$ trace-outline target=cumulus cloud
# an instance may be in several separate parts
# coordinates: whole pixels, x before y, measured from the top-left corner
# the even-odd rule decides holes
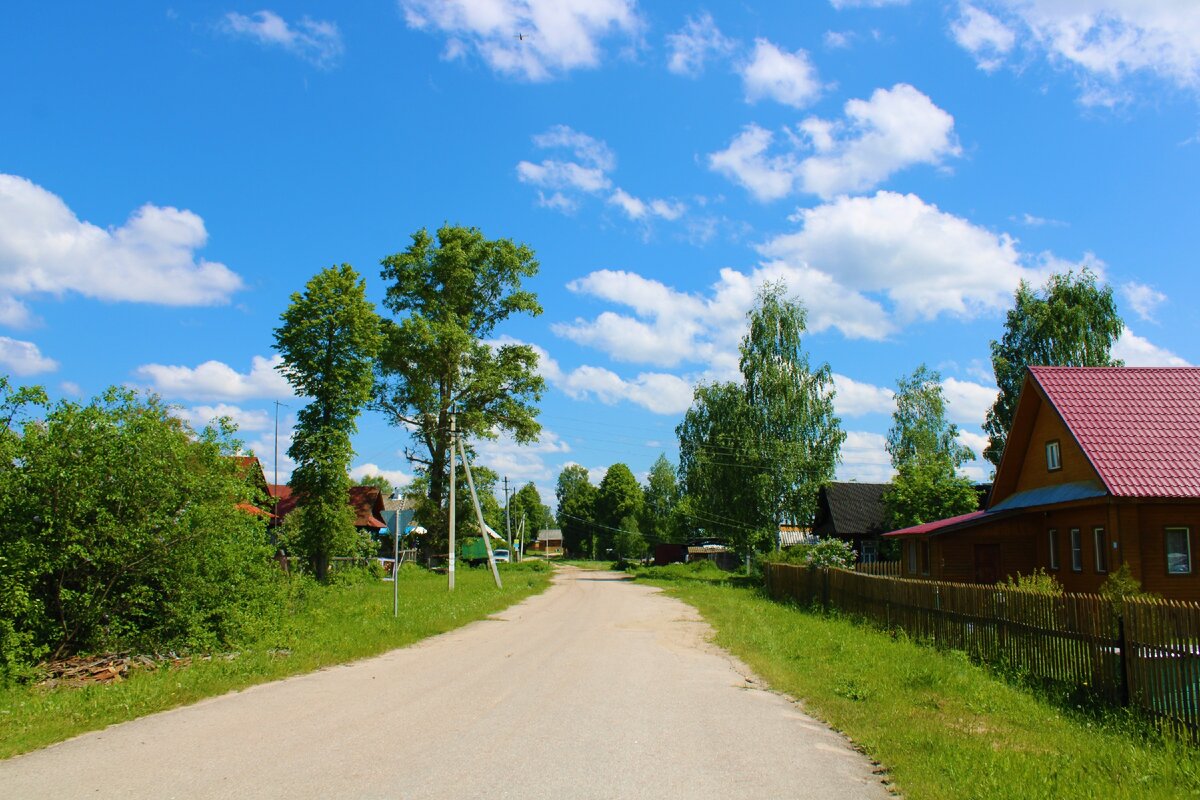
[[[837,469],[837,479],[841,481],[853,481],[875,483],[885,483],[890,481],[893,473],[890,457],[886,450],[886,437],[876,433],[860,431],[848,431],[841,449],[841,463]]]
[[[571,451],[569,445],[551,430],[544,427],[537,440],[528,444],[519,444],[508,433],[499,433],[496,439],[480,439],[473,442],[481,463],[494,470],[502,476],[507,476],[516,486],[531,481],[536,483],[551,481],[557,476],[556,467],[547,463],[547,458],[557,458]]]
[[[1148,285],[1136,282],[1127,282],[1120,287],[1121,294],[1142,320],[1154,321],[1157,308],[1168,299],[1165,294]]]
[[[502,2],[480,2],[476,0],[398,0],[409,28],[443,33],[447,38],[444,57],[457,60],[472,52],[497,73],[532,81],[546,81],[575,69],[597,67],[603,58],[602,41],[612,38],[635,44],[643,25],[634,0],[506,0]]]
[[[60,297],[69,292],[101,300],[141,302],[175,306],[208,305],[228,302],[230,295],[244,286],[241,278],[224,265],[199,258],[196,253],[208,240],[203,220],[191,211],[147,204],[136,210],[123,226],[106,229],[78,219],[60,197],[20,176],[0,174],[0,323],[14,325],[27,324],[32,318],[22,299],[36,294]]]
[[[18,340],[4,336],[0,336],[0,368],[19,376],[25,376],[54,371],[60,366],[57,361],[42,354],[38,346],[32,342]]]
[[[747,101],[752,102],[768,99],[797,108],[808,106],[820,95],[822,87],[815,68],[804,49],[788,53],[766,39],[760,38],[755,40],[755,48],[749,61],[742,65],[740,69]]]
[[[869,191],[900,171],[919,164],[938,165],[961,152],[954,133],[954,118],[909,84],[898,84],[889,89],[877,89],[867,100],[853,99],[844,104],[844,119],[828,120],[810,116],[794,130],[785,129],[785,151],[770,154],[775,138],[772,132],[752,124],[742,130],[727,149],[709,155],[709,167],[745,187],[762,202],[783,198],[797,189],[827,199],[836,195]]]
[[[352,481],[359,482],[370,476],[380,476],[386,479],[397,489],[402,489],[410,484],[414,476],[410,473],[399,469],[388,469],[371,462],[366,462],[353,467],[349,472]]]
[[[280,48],[323,68],[331,67],[342,55],[344,48],[340,32],[336,23],[303,17],[293,25],[289,23],[273,11],[264,10],[248,15],[230,12],[223,18],[221,28],[229,35],[248,38],[264,46]]]
[[[224,403],[218,403],[214,405],[201,405],[190,407],[180,407],[176,409],[177,416],[189,423],[193,429],[201,429],[220,417],[229,418],[237,427],[240,433],[273,430],[274,418],[271,412],[260,409],[245,409],[236,405]]]
[[[1016,38],[1015,33],[1001,21],[987,12],[968,3],[962,3],[959,16],[951,25],[951,33],[956,42],[974,57],[979,68],[988,72],[994,71],[1002,65],[1005,57],[1013,48]]]
[[[814,329],[835,326],[848,335],[882,339],[898,326],[919,319],[932,319],[943,314],[967,318],[1006,308],[1019,281],[1023,278],[1038,283],[1045,271],[1044,265],[1029,266],[1030,257],[1019,252],[1014,239],[1005,234],[997,234],[941,210],[915,196],[882,191],[871,197],[846,198],[799,212],[800,231],[770,239],[759,250],[811,283],[815,273],[842,301],[871,302],[881,296],[890,300],[894,310],[871,319],[847,319],[828,313],[823,295],[822,304],[813,309]]]
[[[558,387],[574,399],[592,398],[608,405],[613,405],[621,401],[631,402],[657,414],[681,414],[691,405],[693,394],[693,385],[691,381],[674,374],[644,372],[631,379],[627,379],[608,369],[592,366],[581,366],[564,376]]]
[[[667,36],[667,42],[670,53],[668,64],[669,71],[675,74],[690,77],[698,77],[703,73],[705,65],[709,58],[729,55],[735,47],[735,42],[723,35],[708,12],[704,12],[697,17],[688,17],[683,29]]]
[[[984,385],[951,377],[943,380],[943,392],[946,403],[947,417],[953,422],[963,426],[981,428],[985,420],[987,412],[997,399],[998,389],[993,385]],[[976,450],[977,455],[982,451]]]
[[[1112,349],[1112,356],[1123,361],[1127,367],[1171,367],[1190,366],[1188,361],[1167,349],[1155,345],[1145,338],[1137,335],[1126,326]]]
[[[150,389],[169,398],[180,398],[188,400],[209,400],[234,401],[249,399],[273,399],[294,397],[291,386],[276,368],[282,364],[282,357],[277,355],[270,358],[254,355],[249,373],[240,373],[223,362],[211,360],[194,367],[175,365],[148,364],[138,367],[135,373],[140,379],[148,381]]]
[[[1134,74],[1151,75],[1191,91],[1200,88],[1200,5],[1190,0],[994,0],[978,0],[971,6],[981,15],[985,6],[996,23],[980,23],[974,30],[1006,28],[1013,33],[1015,42],[1033,52],[1044,54],[1052,64],[1072,70],[1079,76],[1083,91],[1081,98],[1084,103],[1110,105],[1127,94],[1120,88],[1122,80]],[[987,36],[959,38],[952,27],[958,42],[975,54],[974,47],[987,44]],[[1003,44],[1004,34],[996,33],[991,38]],[[1001,53],[993,46],[990,52]]]
[[[836,412],[841,417],[854,417],[869,414],[892,414],[895,408],[894,393],[890,388],[877,386],[866,382],[861,382],[834,372],[833,377],[836,394],[834,399]]]

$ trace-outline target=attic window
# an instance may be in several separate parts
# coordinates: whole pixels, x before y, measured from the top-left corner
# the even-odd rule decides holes
[[[1046,458],[1048,471],[1055,471],[1061,469],[1061,463],[1060,444],[1058,440],[1053,440],[1046,443]]]

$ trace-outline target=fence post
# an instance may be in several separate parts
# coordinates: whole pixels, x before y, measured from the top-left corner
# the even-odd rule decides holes
[[[825,612],[829,612],[830,584],[830,568],[826,567],[822,569],[822,607]]]
[[[1118,614],[1117,639],[1117,645],[1120,655],[1120,676],[1119,698],[1122,706],[1130,706],[1130,682],[1129,678],[1130,664],[1130,655],[1127,641],[1124,609]]]

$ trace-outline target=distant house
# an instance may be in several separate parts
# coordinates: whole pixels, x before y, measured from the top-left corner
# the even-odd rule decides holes
[[[1200,526],[1200,368],[1091,368],[1031,367],[1026,374],[1001,462],[985,510],[888,533],[904,543],[903,575],[951,581],[989,583],[1043,567],[1071,592],[1095,592],[1110,573],[1124,563],[1147,590],[1176,600],[1200,600],[1200,577],[1195,564]]]
[[[818,538],[836,538],[849,542],[858,555],[858,560],[867,563],[875,562],[879,556],[882,535],[887,531],[883,494],[890,484],[846,482],[832,482],[820,487],[818,495],[818,506],[812,531]]]
[[[349,489],[347,501],[355,513],[354,526],[360,530],[377,535],[387,527],[382,518],[385,510],[382,492],[375,486],[353,486]],[[268,488],[270,495],[276,500],[273,525],[280,525],[298,505],[298,498],[287,484],[269,484]]]
[[[780,547],[788,547],[812,541],[814,536],[810,527],[782,524],[778,526],[778,543]]]
[[[264,496],[269,495],[268,486],[260,461],[254,456],[239,456],[230,456],[235,464],[239,477],[251,483],[258,493]],[[237,507],[249,514],[270,519],[271,511],[249,502],[238,502]]]
[[[531,545],[531,550],[542,554],[548,557],[559,556],[564,555],[563,540],[561,529],[542,529],[537,532],[537,540]]]

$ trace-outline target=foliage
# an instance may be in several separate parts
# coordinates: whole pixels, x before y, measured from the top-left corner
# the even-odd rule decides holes
[[[1111,287],[1098,285],[1096,276],[1085,267],[1078,276],[1071,272],[1052,274],[1039,295],[1023,280],[1015,293],[1013,308],[1007,312],[1003,338],[991,341],[991,357],[999,395],[987,415],[984,429],[989,435],[989,443],[983,454],[993,465],[999,465],[1027,366],[1121,366],[1122,362],[1112,359],[1111,348],[1125,327],[1118,313]]]
[[[642,490],[629,467],[621,462],[610,466],[600,484],[595,502],[595,518],[602,527],[597,530],[595,535],[598,541],[598,552],[602,555],[616,548],[615,535],[617,529],[621,529],[627,518],[636,519],[641,512],[644,501]]]
[[[231,457],[239,448],[228,427],[208,428],[196,435],[156,397],[140,398],[130,391],[113,388],[84,406],[63,400],[48,409],[43,420],[25,422],[20,434],[8,428],[0,435],[5,476],[0,494],[0,576],[5,614],[0,633],[0,669],[7,673],[38,658],[99,650],[214,647],[244,639],[274,618],[279,580],[261,517],[242,508],[267,504]],[[38,393],[25,392],[25,402],[42,399]]]
[[[270,681],[380,654],[483,618],[545,589],[550,579],[549,566],[535,561],[517,565],[500,565],[506,572],[503,589],[497,589],[488,572],[465,570],[456,577],[456,592],[446,593],[446,577],[406,563],[399,572],[400,617],[392,616],[393,584],[376,580],[354,582],[350,585],[320,584],[304,575],[285,581],[285,606],[273,615],[280,623],[255,640],[240,643],[236,657],[194,661],[190,667],[139,671],[121,683],[52,689],[15,685],[0,688],[0,759],[31,750],[86,731]]]
[[[554,528],[553,516],[548,506],[543,504],[536,485],[531,481],[523,486],[513,494],[509,502],[509,512],[513,535],[515,537],[522,518],[525,520],[525,531],[524,535],[526,540],[533,540],[538,530]]]
[[[1156,594],[1144,591],[1141,584],[1133,574],[1128,564],[1123,562],[1116,570],[1110,573],[1100,586],[1099,594],[1112,603],[1122,606],[1125,600],[1134,599],[1154,599],[1160,596]]]
[[[365,486],[372,486],[378,488],[384,498],[388,498],[395,492],[395,488],[391,482],[385,477],[381,475],[366,475],[356,481],[356,485]]]
[[[644,490],[644,502],[639,527],[647,541],[657,543],[683,543],[686,539],[686,529],[679,511],[680,491],[674,466],[669,462],[664,454],[660,454],[650,469],[646,486]]]
[[[556,485],[559,524],[564,538],[564,547],[569,553],[579,555],[589,554],[595,557],[596,510],[598,490],[590,481],[587,469],[577,464],[568,464],[559,474]]]
[[[764,284],[749,315],[749,330],[740,345],[742,384],[720,383],[696,387],[693,404],[676,430],[680,440],[680,475],[693,515],[705,531],[730,541],[740,555],[768,545],[779,523],[809,524],[815,514],[819,486],[832,479],[845,435],[833,410],[833,377],[827,363],[812,368],[801,342],[807,315],[801,302],[787,298],[782,284]]]
[[[351,435],[357,430],[356,419],[370,397],[372,365],[382,343],[379,318],[365,295],[365,283],[348,264],[323,270],[307,282],[303,294],[293,293],[290,305],[281,316],[281,325],[275,329],[275,346],[284,360],[279,369],[300,396],[312,399],[300,412],[288,455],[297,463],[290,482],[304,512],[297,554],[311,561],[319,580],[325,578],[329,557],[354,553],[357,539],[353,512],[347,502],[350,483],[347,471],[352,454]]]
[[[1027,575],[1016,574],[1016,578],[1010,575],[996,585],[1001,588],[1022,590],[1053,596],[1062,596],[1065,591],[1063,585],[1052,575],[1048,574],[1044,568],[1036,568],[1031,574]]]
[[[957,472],[962,464],[974,458],[972,451],[958,442],[958,427],[947,420],[940,374],[922,364],[910,376],[899,379],[892,426],[889,431],[887,447],[897,474],[882,496],[890,527],[896,529],[955,516],[975,510],[978,504],[976,492],[970,480]]]
[[[814,543],[804,543],[790,546],[764,556],[764,560],[775,563],[796,564],[821,568],[830,568],[853,569],[857,555],[848,541],[834,538],[823,538]]]
[[[437,242],[424,228],[416,232],[408,249],[383,259],[381,275],[388,283],[384,304],[398,319],[384,321],[386,343],[377,367],[373,406],[387,415],[393,424],[409,427],[422,452],[407,452],[424,476],[427,502],[420,516],[434,540],[446,540],[445,517],[437,512],[444,507],[447,490],[451,411],[456,413],[457,431],[468,438],[491,438],[506,430],[520,443],[532,441],[539,434],[535,405],[544,390],[544,380],[536,373],[537,355],[532,346],[512,343],[497,346],[488,341],[497,325],[515,314],[540,315],[542,309],[534,293],[521,289],[521,282],[537,274],[538,264],[531,249],[507,239],[486,240],[478,229],[445,225],[437,231]]]
[[[620,521],[620,530],[616,532],[613,538],[613,547],[615,559],[620,565],[633,561],[639,561],[645,557],[648,551],[648,546],[645,538],[638,529],[637,517],[630,515]]]

